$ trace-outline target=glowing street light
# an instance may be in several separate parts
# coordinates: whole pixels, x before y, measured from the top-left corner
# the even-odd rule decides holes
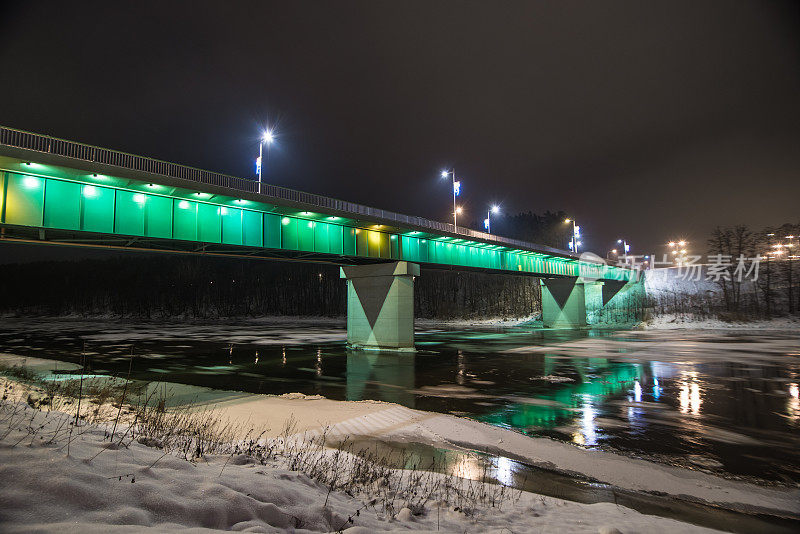
[[[624,245],[623,246],[623,256],[626,257],[628,252],[630,251],[630,246],[625,239],[618,239],[616,243]]]
[[[259,145],[259,155],[256,161],[256,170],[258,177],[258,182],[259,184],[258,189],[259,193],[261,192],[262,174],[262,167],[263,147],[266,143],[268,151],[269,156],[269,149],[274,140],[274,135],[272,130],[268,129],[263,132]]]
[[[447,178],[448,176],[452,176],[453,196],[453,205],[454,227],[454,231],[457,231],[457,215],[461,213],[461,208],[456,206],[456,197],[460,195],[460,188],[461,182],[456,180],[455,170],[453,169],[441,171],[441,178]]]
[[[499,207],[496,205],[492,205],[487,212],[487,217],[484,221],[484,225],[487,231],[487,233],[491,233],[491,213],[498,214],[499,212]]]
[[[576,221],[570,218],[566,218],[564,222],[566,224],[572,223],[573,227],[572,237],[568,245],[568,246],[573,253],[577,254],[578,248],[583,244],[577,239],[580,238],[580,226],[576,225]]]

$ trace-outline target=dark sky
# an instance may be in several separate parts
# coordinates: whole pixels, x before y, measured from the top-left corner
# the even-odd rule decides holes
[[[619,2],[396,2],[195,2],[21,2],[0,11],[0,124],[250,177],[261,124],[276,124],[278,137],[264,178],[269,182],[439,220],[449,218],[449,186],[437,176],[441,167],[454,166],[463,180],[464,202],[470,220],[481,220],[489,202],[500,202],[505,212],[566,209],[585,229],[587,244],[603,255],[617,237],[627,237],[640,254],[673,237],[688,237],[700,243],[715,224],[747,223],[758,227],[800,220],[800,1],[671,1]]]

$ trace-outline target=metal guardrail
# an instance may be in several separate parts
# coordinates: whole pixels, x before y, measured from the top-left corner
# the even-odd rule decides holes
[[[352,214],[376,218],[433,230],[534,251],[538,250],[552,252],[564,256],[572,256],[567,252],[557,250],[553,248],[464,228],[457,228],[452,224],[406,215],[314,194],[262,183],[259,192],[259,184],[255,181],[145,157],[6,127],[0,125],[0,145],[40,152],[84,161],[103,164],[216,186],[264,195],[269,197]]]

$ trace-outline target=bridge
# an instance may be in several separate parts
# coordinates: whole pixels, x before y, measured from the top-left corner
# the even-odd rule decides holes
[[[348,285],[348,343],[361,348],[413,350],[413,282],[422,265],[441,268],[527,275],[541,278],[543,321],[546,327],[574,327],[587,325],[587,314],[599,313],[638,286],[636,271],[586,260],[566,251],[353,203],[131,154],[0,126],[0,241],[96,247],[332,263],[337,264]]]

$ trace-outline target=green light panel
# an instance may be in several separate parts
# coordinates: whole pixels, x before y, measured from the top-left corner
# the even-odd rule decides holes
[[[633,271],[610,266],[601,266],[560,258],[547,258],[540,254],[494,248],[465,240],[423,239],[407,235],[396,235],[374,229],[362,229],[326,222],[210,203],[93,184],[0,171],[0,218],[7,224],[158,238],[310,252],[349,257],[354,256],[521,272],[573,276],[585,275],[608,279],[629,280]]]

